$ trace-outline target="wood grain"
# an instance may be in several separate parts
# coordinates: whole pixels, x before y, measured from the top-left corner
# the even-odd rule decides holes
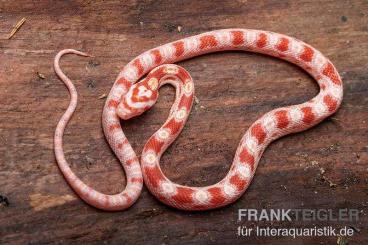
[[[330,222],[274,222],[272,227],[352,226],[359,232],[347,239],[353,244],[367,244],[368,126],[368,34],[367,1],[246,1],[181,1],[0,1],[0,194],[10,202],[0,204],[0,243],[8,244],[69,243],[98,243],[133,244],[212,243],[221,244],[250,242],[254,244],[336,244],[337,237],[237,237],[236,230],[239,225],[256,226],[271,226],[266,222],[237,222],[238,208],[327,208],[335,210],[342,208],[353,208],[361,211],[360,220],[354,223]],[[72,167],[84,181],[103,192],[114,193],[123,190],[125,183],[124,174],[103,136],[100,119],[104,100],[98,98],[109,91],[115,78],[123,66],[138,54],[164,43],[210,30],[233,27],[269,30],[289,35],[309,43],[331,59],[338,69],[344,80],[344,101],[339,111],[332,118],[305,132],[285,137],[271,144],[263,155],[253,183],[241,199],[228,207],[208,212],[181,212],[162,205],[145,188],[138,202],[127,211],[111,213],[96,210],[79,200],[65,182],[57,167],[52,149],[52,139],[56,124],[67,106],[69,100],[67,90],[54,74],[52,64],[55,54],[63,48],[73,48],[92,53],[96,58],[69,56],[62,59],[62,68],[75,83],[80,96],[78,108],[65,134],[65,153]],[[238,52],[225,52],[203,56],[179,63],[194,77],[198,100],[181,135],[163,157],[161,166],[169,178],[181,184],[204,185],[215,183],[225,175],[232,161],[239,140],[251,123],[264,113],[274,108],[304,102],[317,94],[317,86],[307,74],[293,65],[262,55]],[[140,117],[121,124],[138,155],[149,136],[165,121],[175,94],[172,88],[164,87],[157,105]],[[28,19],[10,41],[6,39],[12,28],[23,17]]]

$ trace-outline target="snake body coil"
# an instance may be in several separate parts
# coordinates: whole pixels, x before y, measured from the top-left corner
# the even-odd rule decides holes
[[[138,199],[144,182],[152,194],[165,204],[184,210],[204,210],[216,208],[232,203],[242,195],[250,184],[262,154],[267,146],[276,139],[288,134],[303,131],[317,124],[335,112],[341,104],[343,93],[342,80],[332,63],[317,50],[303,42],[287,36],[267,31],[242,29],[225,29],[205,33],[175,41],[147,51],[137,57],[125,66],[115,82],[107,98],[103,111],[102,122],[105,135],[109,143],[125,170],[127,181],[126,188],[121,193],[113,195],[105,195],[91,188],[84,183],[73,173],[65,159],[62,146],[62,138],[64,130],[74,111],[77,104],[77,93],[73,84],[62,72],[59,66],[59,60],[63,54],[70,53],[87,56],[87,54],[70,49],[59,52],[54,62],[55,71],[67,86],[71,95],[70,105],[58,124],[54,137],[55,153],[59,167],[69,184],[82,199],[91,205],[104,210],[122,210],[128,208]],[[229,172],[220,182],[207,187],[192,187],[175,184],[166,177],[160,169],[159,162],[161,155],[180,133],[189,115],[193,99],[194,85],[189,73],[181,67],[171,64],[191,57],[224,50],[241,50],[266,54],[286,60],[299,66],[310,74],[318,83],[321,91],[312,99],[304,103],[275,109],[265,114],[254,122],[241,139]],[[157,100],[159,87],[164,84],[170,84],[176,87],[176,99],[166,122],[148,141],[144,147],[140,163],[135,153],[121,129],[120,118],[125,120],[139,115],[151,107]],[[137,81],[147,73],[146,77],[139,82]]]

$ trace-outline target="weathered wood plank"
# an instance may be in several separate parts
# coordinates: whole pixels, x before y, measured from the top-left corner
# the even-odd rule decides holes
[[[367,192],[368,134],[367,117],[368,5],[366,1],[174,1],[0,1],[0,8],[0,126],[0,195],[8,199],[10,205],[0,205],[0,243],[67,243],[110,241],[116,243],[173,243],[177,242],[220,243],[266,243],[327,244],[336,243],[337,237],[297,238],[248,237],[240,239],[236,234],[238,208],[332,208],[353,208],[361,210],[360,222],[354,223],[317,223],[337,227],[351,225],[361,231],[348,240],[355,243],[367,243]],[[56,77],[52,68],[53,56],[62,48],[74,48],[92,53],[96,58],[63,57],[62,67],[75,83],[80,96],[78,109],[66,132],[65,141],[66,155],[73,168],[84,181],[101,191],[111,194],[120,191],[125,185],[124,174],[104,139],[100,119],[104,100],[98,97],[108,92],[120,69],[135,56],[152,47],[205,31],[233,27],[261,29],[287,34],[311,44],[331,59],[343,77],[345,92],[343,104],[338,113],[311,130],[283,138],[270,145],[263,156],[251,186],[241,199],[229,207],[209,212],[188,213],[174,210],[161,204],[145,189],[139,201],[127,211],[115,213],[102,212],[90,207],[78,199],[65,182],[56,165],[52,149],[52,138],[56,123],[68,105],[68,95],[64,86]],[[179,138],[162,158],[162,167],[167,176],[178,183],[192,185],[208,185],[216,182],[224,176],[230,165],[239,140],[250,124],[265,112],[277,107],[304,102],[317,93],[317,87],[311,78],[298,68],[285,62],[258,54],[235,52],[207,55],[179,63],[194,76],[198,101],[193,110],[187,125]],[[123,128],[138,154],[149,137],[165,120],[173,99],[173,89],[165,87],[160,92],[162,97],[153,109],[140,117],[123,123]],[[6,39],[13,25],[23,17],[28,19],[11,40]],[[297,222],[293,223],[274,223],[274,227],[312,227],[313,223]],[[248,222],[246,226],[271,224]],[[43,73],[45,80],[39,77],[36,72]]]

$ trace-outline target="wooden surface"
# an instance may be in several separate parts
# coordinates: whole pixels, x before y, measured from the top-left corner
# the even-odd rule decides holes
[[[129,244],[142,244],[146,242],[165,244],[197,242],[203,244],[213,243],[292,244],[336,244],[337,237],[238,237],[235,232],[238,226],[271,225],[266,222],[237,222],[238,208],[328,208],[336,211],[340,208],[353,208],[361,211],[360,220],[354,223],[326,222],[333,227],[351,226],[359,232],[347,240],[352,244],[367,244],[368,158],[368,82],[368,1],[246,1],[178,1],[0,1],[0,194],[3,198],[0,207],[0,243],[6,244],[84,242],[97,243],[101,241]],[[145,189],[137,203],[127,211],[111,213],[99,211],[82,202],[67,185],[57,167],[53,153],[52,137],[57,122],[68,105],[68,93],[61,81],[55,76],[52,66],[54,56],[60,49],[73,48],[89,52],[96,58],[84,58],[71,55],[62,59],[62,68],[75,83],[80,96],[78,109],[64,136],[66,155],[74,171],[87,183],[105,193],[115,193],[125,188],[124,174],[103,136],[100,119],[104,100],[98,98],[109,91],[115,78],[123,66],[138,54],[164,43],[210,30],[232,27],[262,29],[287,34],[309,43],[331,59],[339,71],[344,81],[344,101],[337,114],[310,130],[283,138],[271,144],[263,155],[251,186],[240,200],[225,208],[208,212],[183,212],[172,209],[160,203]],[[315,83],[307,74],[295,66],[279,60],[258,54],[237,52],[227,52],[202,56],[179,63],[191,73],[195,81],[198,100],[181,135],[163,157],[160,165],[169,178],[181,184],[205,186],[219,181],[228,170],[239,141],[249,125],[264,113],[274,108],[303,102],[313,97],[318,91]],[[122,123],[123,129],[138,155],[149,136],[166,120],[174,95],[174,89],[164,86],[157,105],[141,117]],[[309,222],[274,222],[272,227],[310,227],[324,224]],[[14,24],[24,17],[28,19],[11,40],[6,39]]]

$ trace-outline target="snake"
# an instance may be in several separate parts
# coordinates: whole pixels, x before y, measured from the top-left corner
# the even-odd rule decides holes
[[[115,194],[104,194],[84,183],[71,169],[65,158],[63,147],[63,137],[64,131],[77,105],[77,91],[70,79],[63,73],[59,65],[60,58],[65,54],[74,54],[84,56],[91,55],[72,49],[66,49],[59,52],[54,58],[54,70],[67,87],[71,96],[69,106],[57,125],[54,136],[54,151],[59,168],[66,180],[79,197],[91,206],[108,211],[125,210],[134,204],[142,193],[143,184],[161,202],[174,208],[189,211],[215,209],[231,204],[241,197],[251,183],[263,152],[271,142],[283,136],[309,129],[336,112],[341,104],[343,95],[343,86],[341,78],[335,66],[322,53],[311,46],[295,38],[289,36],[268,31],[248,29],[224,29],[206,32],[162,45],[142,53],[127,64],[118,75],[106,99],[102,115],[102,125],[105,137],[125,171],[126,185],[122,192]],[[265,113],[253,123],[241,138],[231,165],[225,177],[217,183],[207,186],[196,187],[177,184],[166,177],[160,167],[160,157],[180,134],[190,113],[194,96],[194,84],[189,72],[174,63],[190,58],[219,51],[243,51],[259,53],[285,60],[302,68],[319,84],[319,91],[317,95],[304,103],[277,108]],[[166,84],[174,86],[176,95],[167,120],[149,139],[143,149],[140,160],[137,156],[122,129],[121,122],[140,115],[152,107],[157,100],[159,88]],[[221,106],[221,101],[216,102]]]

